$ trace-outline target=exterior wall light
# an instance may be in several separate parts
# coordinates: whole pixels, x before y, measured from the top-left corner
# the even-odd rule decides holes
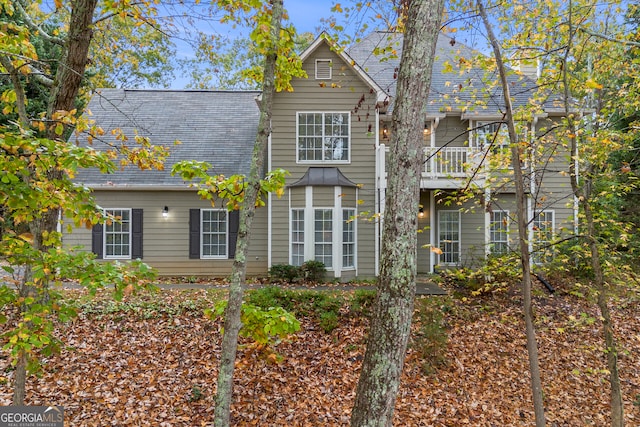
[[[425,216],[424,208],[421,206],[420,205],[418,216],[420,218],[424,218]]]
[[[164,206],[164,208],[162,210],[162,216],[165,218],[167,218],[169,214],[169,210],[168,206]]]

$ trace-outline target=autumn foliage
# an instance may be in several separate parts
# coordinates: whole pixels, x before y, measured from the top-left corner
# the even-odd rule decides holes
[[[221,322],[207,320],[202,312],[222,295],[218,291],[174,291],[126,297],[120,304],[105,298],[78,303],[82,313],[75,321],[57,326],[56,331],[66,344],[61,353],[47,359],[41,376],[28,381],[26,405],[64,405],[66,424],[76,426],[122,425],[185,426],[207,425],[212,415],[218,362]],[[423,372],[419,349],[410,345],[397,404],[394,426],[527,426],[533,423],[533,410],[529,395],[529,381],[519,292],[500,292],[464,300],[445,296],[428,297],[431,306],[441,308],[449,337],[444,361],[429,376]],[[340,313],[340,326],[328,335],[313,318],[301,318],[302,328],[291,340],[280,343],[277,349],[283,360],[275,364],[248,346],[240,351],[236,367],[236,383],[232,413],[233,426],[347,426],[365,345],[367,318],[351,308],[352,300],[347,292]],[[545,386],[548,421],[557,426],[607,425],[609,413],[603,347],[595,309],[582,298],[572,295],[570,286],[560,286],[555,295],[541,294],[534,298],[543,382]],[[621,296],[614,311],[621,350],[619,355],[628,426],[640,424],[639,393],[640,375],[640,320],[637,316],[637,297]],[[12,401],[8,378],[12,373],[6,358],[0,359],[0,405]],[[415,317],[414,328],[420,328],[420,316]],[[75,301],[82,300],[76,292],[69,295]]]

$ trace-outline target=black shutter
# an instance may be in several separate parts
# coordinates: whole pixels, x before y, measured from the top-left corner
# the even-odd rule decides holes
[[[95,224],[92,229],[92,251],[96,256],[97,259],[104,259],[103,252],[103,224]]]
[[[143,259],[143,209],[132,209],[132,220],[131,224],[132,240],[132,248],[131,255],[132,259]]]
[[[189,209],[189,259],[200,259],[200,209]]]
[[[228,213],[229,217],[228,225],[229,229],[228,234],[228,258],[233,259],[235,258],[237,238],[238,237],[239,221],[239,210],[235,210]]]

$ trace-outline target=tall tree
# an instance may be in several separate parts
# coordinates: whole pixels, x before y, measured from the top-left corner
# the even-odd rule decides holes
[[[224,332],[219,366],[214,423],[217,427],[230,425],[230,410],[233,393],[233,377],[241,322],[242,304],[246,274],[246,259],[256,207],[264,204],[262,197],[266,192],[281,191],[284,184],[284,170],[270,171],[264,179],[264,164],[271,128],[271,115],[274,93],[281,90],[291,90],[291,77],[307,77],[295,52],[296,31],[292,26],[283,27],[284,8],[282,0],[253,0],[234,2],[219,0],[220,7],[226,11],[225,20],[250,23],[253,27],[250,37],[256,54],[264,57],[260,64],[253,61],[245,73],[254,83],[262,87],[259,124],[253,151],[249,176],[209,177],[200,162],[187,162],[176,164],[172,173],[181,175],[186,179],[200,178],[199,193],[210,199],[214,195],[228,199],[227,207],[241,210],[235,256],[231,275],[228,300],[225,312]],[[240,191],[225,191],[229,187],[238,188]]]
[[[233,387],[233,373],[235,365],[239,331],[241,327],[241,312],[246,272],[246,258],[256,203],[260,189],[260,180],[263,174],[263,166],[270,133],[271,112],[276,85],[276,65],[284,9],[282,0],[270,0],[270,17],[267,21],[269,31],[258,44],[265,57],[262,83],[263,89],[260,104],[260,116],[257,135],[253,151],[250,171],[240,212],[240,221],[236,251],[231,277],[227,309],[225,315],[224,332],[218,376],[214,425],[218,427],[230,426],[230,410]]]
[[[56,275],[56,271],[72,272],[61,264],[58,255],[61,237],[57,230],[61,213],[69,214],[76,222],[90,224],[104,219],[95,213],[96,207],[87,193],[69,181],[69,174],[79,167],[97,167],[106,171],[114,167],[105,157],[97,156],[90,150],[81,150],[65,140],[73,129],[87,130],[89,126],[80,119],[76,104],[87,67],[95,22],[129,11],[135,11],[137,16],[145,16],[153,9],[149,4],[104,2],[99,5],[97,0],[76,0],[66,4],[56,1],[55,6],[64,18],[53,27],[47,25],[47,15],[41,11],[38,4],[30,4],[23,0],[7,0],[0,3],[4,27],[11,36],[0,38],[0,67],[8,75],[11,87],[3,93],[4,111],[16,113],[17,123],[4,124],[0,137],[4,151],[2,161],[9,175],[2,180],[13,188],[2,188],[1,196],[6,212],[14,224],[23,224],[29,231],[19,236],[7,236],[7,243],[3,246],[4,254],[12,263],[24,266],[24,273],[17,285],[17,293],[2,291],[1,305],[11,304],[16,307],[16,326],[7,333],[11,335],[9,340],[16,365],[13,404],[20,405],[24,403],[27,369],[38,355],[34,348],[48,345],[51,341],[51,312],[58,312],[49,283]],[[37,116],[27,109],[29,98],[25,85],[31,78],[47,88],[47,100]],[[55,67],[40,59],[33,43],[38,40],[60,47],[53,57]],[[116,280],[116,274],[96,274],[95,279]],[[104,271],[115,271],[109,266]],[[153,165],[159,159],[151,159]],[[22,169],[13,169],[22,164]],[[79,265],[86,262],[78,259]]]
[[[627,105],[637,105],[636,84],[630,83],[634,78],[633,61],[625,61],[624,45],[634,47],[634,42],[625,37],[625,31],[611,18],[617,14],[618,2],[601,5],[589,0],[564,2],[501,3],[500,12],[504,28],[510,28],[510,35],[501,42],[502,47],[515,53],[515,57],[523,57],[538,63],[540,74],[540,99],[547,100],[552,96],[555,104],[563,109],[564,117],[541,145],[554,139],[570,156],[566,172],[569,177],[576,203],[580,210],[580,226],[576,244],[572,245],[572,259],[581,263],[583,271],[589,272],[597,305],[600,311],[611,392],[611,425],[620,426],[624,424],[623,402],[617,362],[618,353],[609,306],[613,275],[612,268],[618,247],[625,247],[628,233],[623,225],[616,220],[617,212],[611,212],[610,201],[616,192],[626,193],[631,187],[629,181],[624,185],[617,184],[614,175],[623,176],[631,171],[630,167],[611,168],[612,153],[626,151],[625,142],[631,141],[629,129],[621,136],[617,119],[628,114]],[[500,50],[498,39],[493,37],[494,50]],[[526,21],[512,18],[521,14],[529,17]],[[536,406],[536,420],[543,414]],[[606,237],[615,230],[615,239]],[[485,20],[488,33],[492,29]],[[531,13],[522,13],[526,6]],[[503,81],[503,87],[510,87]]]
[[[419,186],[422,164],[422,135],[436,45],[444,4],[443,0],[414,1],[406,1],[404,14],[406,18],[404,39],[391,126],[391,144],[381,254],[381,268],[377,286],[377,294],[372,314],[371,325],[351,419],[351,426],[391,426],[396,398],[404,363],[412,319],[415,288],[417,257],[417,216],[419,197]]]
[[[543,391],[540,372],[538,350],[534,321],[531,290],[532,286],[531,259],[528,240],[529,221],[525,188],[525,179],[522,169],[524,154],[522,141],[518,140],[509,83],[500,45],[494,33],[482,1],[478,0],[477,5],[480,15],[488,35],[495,59],[504,96],[505,106],[505,120],[507,125],[511,151],[511,159],[514,175],[513,183],[516,196],[517,224],[522,276],[523,310],[525,319],[527,348],[529,359],[529,368],[534,407],[536,426],[541,427],[546,425],[544,409]]]

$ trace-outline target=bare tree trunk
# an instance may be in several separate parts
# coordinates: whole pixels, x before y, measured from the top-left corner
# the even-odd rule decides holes
[[[516,204],[520,254],[523,277],[522,283],[523,301],[523,310],[525,319],[527,348],[529,359],[529,366],[536,424],[537,427],[544,427],[546,423],[544,408],[543,391],[540,374],[538,350],[535,327],[533,319],[531,290],[532,284],[531,271],[530,267],[531,263],[527,234],[528,226],[528,218],[525,191],[524,178],[521,167],[522,150],[518,142],[508,81],[504,64],[499,44],[494,34],[482,2],[477,0],[478,9],[491,43],[499,73],[505,101],[506,113],[506,118],[511,148],[511,153],[514,176],[514,185],[516,196]]]
[[[62,137],[55,132],[54,113],[58,111],[72,111],[75,101],[84,76],[92,34],[92,21],[98,0],[76,0],[72,6],[69,30],[65,45],[65,53],[58,67],[57,72],[49,99],[46,116],[50,126],[47,137],[54,140]],[[29,230],[33,238],[32,247],[37,250],[45,250],[42,237],[44,233],[52,232],[56,230],[60,213],[60,209],[51,209],[42,213],[29,224]],[[43,279],[38,283],[34,283],[30,265],[25,265],[25,273],[19,291],[22,297],[32,296],[39,302],[49,299],[47,280]],[[14,383],[13,405],[24,405],[28,361],[26,353],[21,352],[17,360]],[[28,125],[25,107],[26,97],[20,96],[18,106],[22,123]],[[49,178],[53,180],[61,178],[63,171],[55,169],[48,172]],[[17,78],[12,80],[17,94],[24,94],[24,89]],[[24,177],[25,181],[30,179],[27,170]],[[28,308],[21,305],[20,310],[24,311]]]
[[[25,398],[26,392],[26,373],[27,361],[26,354],[22,350],[17,357],[16,367],[14,373],[14,387],[12,401],[12,405],[17,406],[23,406]]]
[[[227,309],[225,315],[224,334],[222,344],[217,385],[216,405],[214,416],[214,426],[219,427],[226,427],[230,425],[230,411],[233,394],[233,375],[238,343],[238,337],[241,326],[241,311],[246,273],[246,256],[250,239],[250,231],[255,212],[255,205],[260,189],[260,181],[264,169],[263,165],[270,133],[271,113],[275,88],[276,52],[283,14],[283,0],[271,0],[272,8],[270,35],[272,50],[266,54],[264,70],[262,98],[260,105],[260,115],[257,138],[254,146],[251,167],[243,202],[241,206],[238,236],[230,286]]]
[[[597,236],[591,203],[591,196],[592,180],[595,172],[592,164],[584,174],[584,181],[581,187],[577,179],[576,163],[572,162],[570,169],[571,183],[573,192],[584,213],[586,233],[584,234],[588,244],[591,256],[591,265],[594,275],[594,284],[597,294],[597,304],[601,313],[603,333],[606,347],[606,353],[610,384],[611,427],[624,427],[624,420],[623,401],[617,361],[618,353],[610,310],[608,304],[609,299],[607,286],[600,258],[600,253],[596,237]],[[571,135],[577,135],[575,121],[569,113],[569,106],[565,104],[565,109],[568,119],[569,131]],[[577,136],[572,136],[571,141],[571,147],[572,157],[577,159],[578,151],[578,145]],[[565,75],[565,100],[568,100],[568,88]]]
[[[422,134],[436,43],[443,11],[443,0],[409,1],[404,41],[391,128],[392,144],[389,163],[387,196],[381,252],[382,261],[376,300],[371,321],[371,326],[351,417],[351,426],[392,426],[393,414],[407,347],[413,311],[417,257],[417,217],[419,197],[419,184],[423,159],[422,148]]]

